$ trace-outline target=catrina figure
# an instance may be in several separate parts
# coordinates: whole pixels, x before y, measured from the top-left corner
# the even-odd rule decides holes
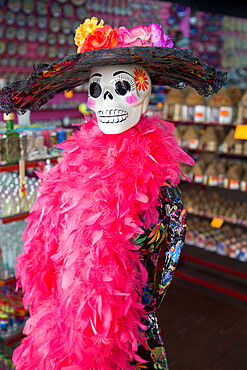
[[[217,92],[225,82],[226,75],[203,63],[189,52],[175,49],[169,37],[155,24],[135,27],[128,30],[124,27],[114,29],[93,17],[85,21],[76,31],[75,41],[79,52],[53,63],[36,65],[29,79],[15,83],[2,89],[0,96],[1,105],[6,113],[16,110],[21,113],[38,108],[61,91],[69,90],[88,81],[88,106],[94,113],[93,118],[87,122],[66,141],[58,147],[64,151],[62,161],[47,173],[40,174],[39,195],[28,217],[29,224],[23,235],[24,241],[23,252],[17,259],[16,275],[24,293],[23,306],[29,307],[30,315],[24,330],[25,338],[14,353],[13,359],[17,370],[62,370],[168,369],[166,355],[157,318],[157,311],[171,282],[184,242],[186,223],[186,213],[182,203],[178,186],[180,174],[179,163],[193,164],[193,160],[179,147],[173,133],[173,125],[162,120],[160,116],[147,114],[152,85],[167,85],[179,89],[189,85],[205,96]],[[156,282],[157,261],[162,247],[166,251],[160,281]]]

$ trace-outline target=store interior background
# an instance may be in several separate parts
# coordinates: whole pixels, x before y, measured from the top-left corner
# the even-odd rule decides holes
[[[181,2],[121,0],[30,1],[19,0],[8,1],[0,0],[0,88],[14,81],[25,78],[31,73],[33,64],[39,62],[50,63],[69,54],[75,54],[74,31],[84,19],[94,16],[113,26],[124,25],[128,27],[155,22],[161,24],[163,28],[172,38],[177,48],[188,48],[203,61],[228,72],[230,77],[225,87],[223,95],[217,94],[219,100],[202,99],[189,91],[183,95],[177,93],[173,95],[170,89],[154,86],[149,109],[162,114],[175,125],[177,137],[183,147],[196,161],[195,169],[181,168],[191,182],[181,178],[181,189],[188,212],[188,230],[186,242],[174,280],[165,298],[159,314],[170,370],[218,370],[247,369],[247,310],[247,140],[234,138],[236,127],[247,124],[247,1],[185,1]],[[78,126],[73,126],[91,115],[86,104],[88,86],[83,86],[69,93],[61,93],[39,110],[23,116],[15,116],[15,128],[21,140],[26,139],[28,144],[25,161],[26,198],[19,199],[19,163],[5,163],[3,152],[0,158],[0,281],[1,288],[0,303],[0,369],[12,369],[11,357],[13,349],[22,338],[23,325],[28,316],[21,303],[21,291],[15,292],[14,261],[22,247],[21,235],[26,226],[26,219],[29,210],[36,198],[39,184],[34,171],[48,171],[51,166],[56,164],[62,154],[52,146],[67,139]],[[5,123],[0,109],[0,139],[5,131]],[[195,106],[203,106],[197,115]],[[226,114],[233,116],[228,120]]]

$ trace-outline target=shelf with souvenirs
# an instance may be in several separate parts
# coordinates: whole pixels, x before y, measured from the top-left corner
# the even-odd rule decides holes
[[[180,265],[176,272],[176,276],[191,283],[192,283],[231,297],[240,301],[247,302],[247,296],[246,291],[247,279],[246,268],[245,264],[238,260],[207,251],[201,248],[196,248],[192,245],[184,244],[183,252],[181,256]]]
[[[186,243],[221,255],[228,256],[231,258],[238,259],[243,262],[247,262],[247,207],[246,196],[242,193],[234,192],[230,192],[225,189],[213,188],[198,188],[198,185],[187,183],[181,183],[184,204],[188,213],[188,227],[186,237]]]
[[[241,277],[237,284],[233,283],[235,277],[244,272],[247,259],[247,204],[246,200],[247,182],[247,143],[246,139],[247,93],[235,86],[223,89],[215,95],[207,99],[193,92],[189,87],[183,90],[167,89],[167,93],[160,111],[168,121],[174,122],[175,128],[175,133],[181,146],[195,159],[195,166],[181,166],[181,172],[185,175],[181,180],[181,188],[184,202],[188,215],[188,224],[185,247],[182,254],[183,268],[177,271],[177,275],[181,278],[242,300],[247,301],[247,296],[242,288],[246,287],[247,275]],[[224,274],[222,280],[214,281],[219,270]],[[244,131],[243,137],[236,133],[240,128]],[[192,270],[186,268],[187,263],[192,263]],[[208,270],[203,274],[202,268]]]
[[[175,123],[175,133],[181,146],[192,155],[196,162],[194,169],[187,166],[183,166],[182,171],[192,182],[199,183],[210,186],[217,186],[225,188],[246,191],[247,187],[247,145],[246,136],[247,128],[245,115],[247,94],[241,92],[237,86],[231,86],[223,89],[207,100],[189,88],[182,90],[169,89],[163,107],[163,113],[165,118]],[[242,138],[239,134],[241,128]]]
[[[181,183],[180,187],[182,191],[183,199],[187,212],[187,228],[185,244],[181,258],[181,268],[177,272],[177,276],[193,283],[230,296],[243,301],[247,302],[246,286],[247,282],[246,264],[247,260],[247,205],[245,193],[237,191],[230,191],[227,189],[188,183],[188,181]]]
[[[208,187],[215,187],[220,189],[218,190],[224,189],[233,190],[245,193],[247,190],[247,165],[246,161],[237,160],[226,158],[222,158],[215,155],[215,153],[203,153],[198,156],[192,155],[196,161],[194,167],[186,166],[181,166],[181,170],[185,177],[195,184],[200,184],[204,185]]]
[[[33,174],[33,169],[42,170],[47,170],[60,159],[60,151],[52,146],[63,141],[72,134],[72,130],[58,129],[52,126],[40,127],[22,127],[16,130],[14,128],[14,114],[5,115],[7,129],[1,134],[0,140],[0,217],[2,222],[5,223],[20,219],[24,219],[35,200],[37,195],[37,189],[39,185],[39,179]],[[22,179],[18,173],[22,167]]]
[[[22,297],[21,290],[16,291],[15,283],[7,287],[5,286],[1,289],[0,296],[0,369],[14,369],[12,361],[12,357],[13,349],[17,346],[19,341],[24,338],[23,331],[24,325],[29,316],[28,311],[24,309],[22,302]]]

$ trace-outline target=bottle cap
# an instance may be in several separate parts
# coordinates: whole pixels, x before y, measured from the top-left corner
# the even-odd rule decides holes
[[[6,114],[5,112],[3,115],[3,118],[5,121],[10,120],[14,120],[15,116],[14,113]]]

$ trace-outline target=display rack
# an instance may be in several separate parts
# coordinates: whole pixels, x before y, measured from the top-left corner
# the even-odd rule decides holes
[[[221,127],[230,128],[234,128],[238,125],[232,124],[227,124],[211,122],[204,122],[186,121],[170,121],[176,126],[182,125],[191,126],[189,125],[198,126],[212,126]]]
[[[27,218],[29,214],[28,212],[24,212],[26,213],[17,214],[9,216],[3,217],[0,218],[2,224],[5,224],[18,221],[23,220]]]
[[[218,189],[223,191],[230,192],[240,192],[241,194],[243,193],[245,198],[247,192],[240,189],[236,189],[226,188],[220,186],[204,184],[203,182],[197,182],[190,180],[190,183],[197,186],[201,188],[202,190],[206,188],[210,189],[215,190],[217,191]],[[188,183],[188,180],[181,179],[180,181],[182,185],[183,184]]]
[[[209,219],[207,220],[212,220],[213,217],[218,217],[222,219],[225,223],[236,226],[240,226],[247,229],[247,225],[240,222],[235,222],[225,219],[224,217],[215,215],[216,216],[211,215],[195,213],[191,212],[188,212],[189,217],[190,216],[194,216],[200,218]]]
[[[51,159],[50,160],[52,164],[56,164],[59,157],[58,156],[56,157],[49,157],[33,161],[25,161],[25,168],[36,168],[45,165],[47,159]],[[0,165],[0,173],[5,172],[19,171],[19,165],[18,163],[14,163],[12,164]]]
[[[217,151],[212,151],[200,149],[193,149],[186,147],[181,147],[185,150],[191,153],[198,154],[207,153],[211,153],[216,155],[219,157],[224,157],[228,158],[235,159],[247,160],[247,156],[246,155],[230,153],[225,153]]]
[[[19,341],[25,337],[25,335],[23,333],[24,325],[22,325],[16,332],[10,333],[12,334],[5,337],[5,336],[0,335],[0,339],[6,346],[10,346],[10,345]]]
[[[237,260],[231,259],[229,257],[217,255],[199,248],[192,246],[185,245],[180,258],[180,267],[176,270],[175,275],[182,279],[229,296],[247,302],[247,295],[246,291],[247,283],[246,265]],[[186,264],[190,266],[186,267]],[[190,268],[192,265],[192,271]]]
[[[4,279],[0,279],[0,287],[12,285],[12,284],[16,283],[16,278],[14,277],[10,277],[12,278]]]

